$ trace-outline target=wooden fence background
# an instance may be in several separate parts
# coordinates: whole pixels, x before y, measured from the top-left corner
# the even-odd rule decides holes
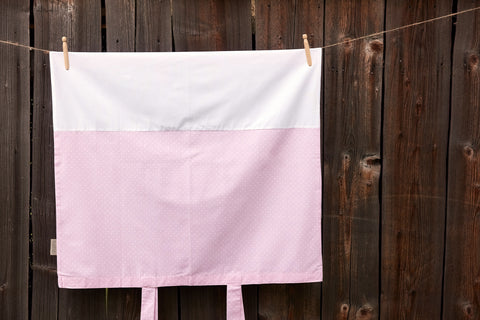
[[[324,283],[311,284],[245,286],[244,296],[247,319],[447,319],[480,319],[480,11],[450,18],[326,49],[324,55],[322,106]],[[61,35],[69,37],[70,51],[165,51],[277,49],[302,47],[301,33],[308,33],[312,47],[316,47],[479,6],[480,0],[253,0],[84,0],[1,0],[0,5],[0,38],[51,50],[61,50]],[[50,81],[48,55],[0,43],[0,319],[138,319],[140,312],[140,289],[58,290],[55,257],[49,255],[50,238],[55,238],[55,208]],[[225,319],[225,286],[214,287],[173,287],[159,289],[160,319]]]

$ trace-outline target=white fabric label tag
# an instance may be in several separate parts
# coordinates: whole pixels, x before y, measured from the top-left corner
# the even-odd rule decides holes
[[[55,256],[57,255],[57,246],[56,239],[51,239],[50,248],[50,255]]]

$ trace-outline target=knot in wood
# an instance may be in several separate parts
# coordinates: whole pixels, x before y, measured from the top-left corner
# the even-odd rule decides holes
[[[467,64],[470,70],[474,70],[478,69],[480,63],[480,59],[478,54],[476,53],[470,53],[472,54],[468,55],[467,62]]]
[[[463,311],[464,315],[468,317],[468,318],[472,318],[474,312],[473,311],[473,305],[472,307],[471,303],[465,303],[463,306]]]
[[[361,162],[361,164],[365,167],[380,166],[381,164],[381,158],[376,154],[372,155],[369,155],[363,158]]]
[[[369,305],[365,305],[358,309],[358,310],[356,314],[356,319],[361,320],[368,320],[372,319],[374,312],[374,308]]]
[[[381,53],[383,50],[383,43],[381,40],[377,39],[370,41],[368,45],[369,49],[374,53]]]
[[[467,145],[468,146],[464,146],[463,150],[464,154],[466,157],[471,159],[473,157],[474,153],[474,151],[472,147]]]

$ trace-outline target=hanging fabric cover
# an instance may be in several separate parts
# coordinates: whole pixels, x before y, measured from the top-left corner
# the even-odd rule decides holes
[[[62,52],[50,52],[53,104],[57,232],[58,282],[60,288],[142,287],[142,319],[157,319],[157,287],[174,286],[227,285],[227,319],[244,319],[241,286],[247,284],[315,282],[322,280],[321,242],[320,97],[321,49],[312,49],[313,67],[307,66],[304,50],[160,53],[69,53],[70,69],[65,70]]]

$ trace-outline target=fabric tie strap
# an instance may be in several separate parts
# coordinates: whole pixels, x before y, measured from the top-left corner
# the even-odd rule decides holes
[[[245,320],[242,293],[242,289],[241,285],[227,285],[227,320]]]
[[[141,320],[158,320],[158,293],[157,288],[143,287],[142,290],[141,313]]]

